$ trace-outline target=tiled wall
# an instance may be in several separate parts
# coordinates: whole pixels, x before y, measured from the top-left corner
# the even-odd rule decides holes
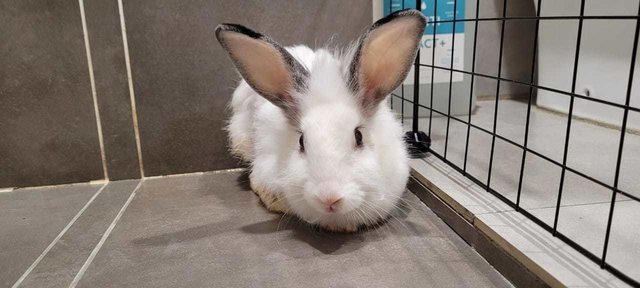
[[[0,4],[0,187],[40,185],[103,179],[102,163],[84,41],[78,1],[2,0]]]
[[[78,1],[0,0],[0,161],[0,187],[16,187],[68,183],[104,179],[105,174],[112,180],[141,177],[141,162],[146,176],[204,171],[236,167],[241,164],[229,155],[223,125],[228,113],[226,107],[238,77],[213,35],[214,27],[221,22],[237,22],[265,32],[285,45],[302,44],[318,47],[330,40],[339,46],[348,43],[372,22],[371,0],[345,1],[338,0],[202,1],[162,0],[154,1],[124,1],[121,15],[117,0],[86,0],[82,10]],[[121,16],[125,21],[132,80],[128,82]],[[142,162],[139,157],[135,135],[139,135]],[[82,11],[86,16],[86,33],[83,33]],[[88,40],[91,57],[87,57],[85,35]],[[133,125],[136,116],[139,130]],[[93,72],[93,85],[89,66]]]
[[[239,162],[227,153],[226,134],[221,132],[228,114],[225,109],[238,78],[229,59],[214,38],[213,30],[216,24],[223,22],[240,23],[264,32],[283,45],[306,44],[315,47],[324,45],[331,37],[336,44],[345,44],[357,37],[372,21],[371,0],[347,1],[336,0],[328,1],[307,0],[303,1],[284,0],[258,1],[198,1],[163,0],[159,1],[127,1],[124,6],[138,114],[145,175],[158,175],[229,168],[238,166]]]
[[[85,2],[84,8],[86,15],[87,32],[90,38],[92,66],[95,79],[95,87],[101,123],[107,172],[109,179],[124,179],[137,178],[141,177],[136,140],[131,103],[124,50],[118,2],[114,0],[104,1],[97,1],[93,0]]]
[[[264,32],[285,45],[304,44],[317,48],[329,42],[342,46],[357,37],[372,21],[372,1],[311,0],[197,1],[168,0],[146,1],[122,1],[120,8],[118,0],[82,1],[0,0],[0,148],[0,187],[30,186],[79,182],[108,178],[114,180],[222,169],[237,167],[241,164],[229,155],[226,136],[222,129],[228,116],[227,104],[239,78],[213,35],[214,27],[221,22],[240,23]],[[505,50],[503,62],[503,77],[529,81],[534,22],[509,21],[505,31]],[[478,72],[496,75],[500,21],[484,21],[479,28],[478,45]],[[531,16],[534,12],[531,1],[509,1],[508,16]],[[481,1],[480,17],[496,17],[501,15],[501,0]],[[495,82],[479,78],[475,90],[481,96],[495,93]],[[516,86],[503,88],[501,94],[517,94],[527,92]],[[131,81],[128,81],[127,52],[129,53]],[[84,33],[81,11],[85,13],[86,33]],[[123,35],[125,30],[128,50],[124,50]],[[90,47],[88,58],[85,37]],[[121,20],[127,25],[124,32]],[[93,85],[89,67],[93,73]]]

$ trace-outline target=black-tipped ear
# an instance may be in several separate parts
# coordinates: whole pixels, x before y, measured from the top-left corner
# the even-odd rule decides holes
[[[426,25],[426,18],[418,10],[402,10],[391,14],[375,22],[367,32],[361,37],[349,68],[349,79],[352,91],[361,97],[360,101],[365,115],[370,115],[375,112],[379,103],[392,91],[397,88],[406,76],[416,55],[419,43]]]
[[[285,113],[291,120],[296,121],[298,117],[298,102],[294,95],[294,91],[302,91],[306,89],[306,81],[309,72],[290,54],[281,46],[266,36],[238,24],[219,24],[215,30],[216,37],[223,47],[227,51],[240,74],[255,91],[275,105],[283,109]]]

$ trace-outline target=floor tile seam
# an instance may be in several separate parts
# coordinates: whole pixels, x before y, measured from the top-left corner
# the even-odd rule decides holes
[[[20,285],[29,275],[48,253],[58,242],[66,233],[71,227],[80,217],[107,186],[110,183],[106,182],[102,187],[97,190],[94,194],[76,214],[70,221],[61,231],[57,236],[34,261],[15,283],[13,284],[12,288],[20,287]]]
[[[248,168],[239,167],[238,168],[234,168],[215,170],[207,171],[193,172],[174,174],[161,175],[153,176],[146,176],[142,179],[147,180],[152,180],[168,178],[181,177],[195,176],[204,175],[212,175],[232,173],[243,172],[248,171]]]
[[[73,279],[69,286],[71,288],[76,287],[77,285],[84,275],[84,274],[106,241],[133,199],[135,197],[136,193],[143,183],[145,179],[142,179],[132,191],[130,195],[110,224],[103,234],[100,240],[96,245],[89,256]]]
[[[592,205],[609,204],[612,202],[610,201],[598,201],[600,202],[584,203],[578,204],[562,205],[559,207],[564,208],[586,206]],[[481,215],[494,214],[508,212],[519,212],[516,210],[511,208],[497,211],[492,211],[473,213],[476,215]],[[520,208],[526,211],[537,211],[547,209],[555,209],[555,205],[553,206],[547,206],[531,208],[525,208],[521,206]],[[465,205],[461,204],[462,206],[469,207],[467,206],[476,207],[485,207],[488,205],[476,205],[470,204],[472,205]],[[626,199],[624,200],[617,200],[616,203],[620,203],[624,202],[635,201],[632,199]]]
[[[110,181],[103,179],[99,180],[95,180],[83,182],[66,183],[60,184],[43,185],[37,186],[13,187],[4,187],[0,188],[0,193],[21,192],[29,190],[42,189],[55,189],[71,187],[75,187],[85,185],[91,186],[94,185],[102,185],[107,183]]]

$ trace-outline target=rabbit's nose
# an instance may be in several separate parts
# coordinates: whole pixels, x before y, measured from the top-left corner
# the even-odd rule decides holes
[[[332,196],[320,200],[325,207],[325,210],[328,212],[334,212],[337,210],[337,206],[338,206],[340,202],[343,198],[342,196]]]

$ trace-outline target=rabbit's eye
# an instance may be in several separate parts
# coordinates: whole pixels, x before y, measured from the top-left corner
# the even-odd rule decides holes
[[[354,131],[355,138],[356,142],[356,146],[358,147],[362,147],[363,143],[362,137],[363,137],[361,132],[360,132],[358,128],[357,127]]]
[[[303,154],[305,150],[304,147],[304,139],[303,134],[301,134],[299,140],[299,146],[300,152],[303,152]]]

